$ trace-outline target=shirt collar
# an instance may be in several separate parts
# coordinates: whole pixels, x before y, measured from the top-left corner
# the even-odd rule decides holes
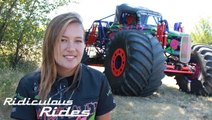
[[[72,82],[71,86],[68,87],[68,91],[69,89],[72,90],[77,89],[79,87],[82,76],[82,64],[80,63],[77,67],[76,71],[73,78],[73,82]],[[57,80],[62,79],[64,78],[60,78]]]

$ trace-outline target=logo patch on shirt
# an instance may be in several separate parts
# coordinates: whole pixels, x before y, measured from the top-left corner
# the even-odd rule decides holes
[[[110,88],[107,93],[106,92],[107,96],[108,96],[112,94],[112,92]]]

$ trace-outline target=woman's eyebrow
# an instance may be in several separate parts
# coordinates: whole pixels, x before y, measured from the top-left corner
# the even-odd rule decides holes
[[[83,37],[77,36],[79,37],[74,37],[77,39],[83,39]]]
[[[69,38],[66,36],[62,35],[62,38]]]
[[[83,39],[83,37],[79,36],[77,36],[73,38],[77,39]],[[62,38],[68,38],[70,37],[66,36],[62,35]]]

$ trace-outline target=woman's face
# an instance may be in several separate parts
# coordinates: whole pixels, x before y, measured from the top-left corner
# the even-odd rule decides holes
[[[76,66],[80,63],[82,58],[85,46],[84,37],[84,32],[81,24],[77,23],[70,23],[66,28],[59,41],[54,49],[54,54],[57,67],[57,70],[60,75],[72,75],[75,70]]]

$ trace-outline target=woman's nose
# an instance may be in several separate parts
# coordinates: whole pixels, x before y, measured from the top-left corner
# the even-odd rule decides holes
[[[75,49],[74,46],[73,42],[69,41],[67,44],[66,49],[69,50],[74,50]]]

